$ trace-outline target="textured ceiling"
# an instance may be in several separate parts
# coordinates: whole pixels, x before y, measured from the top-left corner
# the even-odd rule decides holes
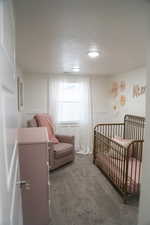
[[[22,68],[24,72],[33,73],[57,73],[70,72],[73,65],[80,65],[81,69],[81,74],[111,74],[123,72],[145,65],[146,59],[146,17],[147,11],[146,2],[139,0],[14,0],[16,19],[16,44],[17,50],[16,54],[18,63]],[[88,50],[93,47],[98,48],[101,54],[100,58],[91,59],[87,56]]]

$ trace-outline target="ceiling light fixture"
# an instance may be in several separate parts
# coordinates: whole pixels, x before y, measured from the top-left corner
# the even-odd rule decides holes
[[[80,71],[80,67],[72,67],[72,71],[75,72],[79,72]]]
[[[99,56],[99,52],[94,50],[95,51],[90,51],[88,52],[88,56],[92,58],[95,58]]]

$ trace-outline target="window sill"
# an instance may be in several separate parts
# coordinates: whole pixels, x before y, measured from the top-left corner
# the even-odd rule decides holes
[[[61,122],[63,123],[56,123],[56,126],[63,127],[80,127],[80,124],[78,123],[69,122],[65,123]]]

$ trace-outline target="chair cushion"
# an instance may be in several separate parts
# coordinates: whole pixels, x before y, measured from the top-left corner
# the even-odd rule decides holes
[[[73,145],[68,143],[60,143],[52,145],[54,146],[54,157],[57,159],[64,157],[70,154],[73,154]]]

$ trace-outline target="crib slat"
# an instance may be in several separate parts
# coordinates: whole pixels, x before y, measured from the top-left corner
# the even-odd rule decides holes
[[[94,132],[94,144],[93,157],[93,161],[105,174],[111,181],[120,192],[126,197],[128,194],[133,195],[139,193],[140,184],[141,164],[142,160],[144,129],[145,124],[145,120],[143,117],[139,117],[130,115],[126,115],[124,119],[124,123],[100,124],[96,125]],[[113,140],[114,136],[119,136],[126,139],[131,139],[132,143],[127,148]],[[134,151],[131,158],[131,148]]]

